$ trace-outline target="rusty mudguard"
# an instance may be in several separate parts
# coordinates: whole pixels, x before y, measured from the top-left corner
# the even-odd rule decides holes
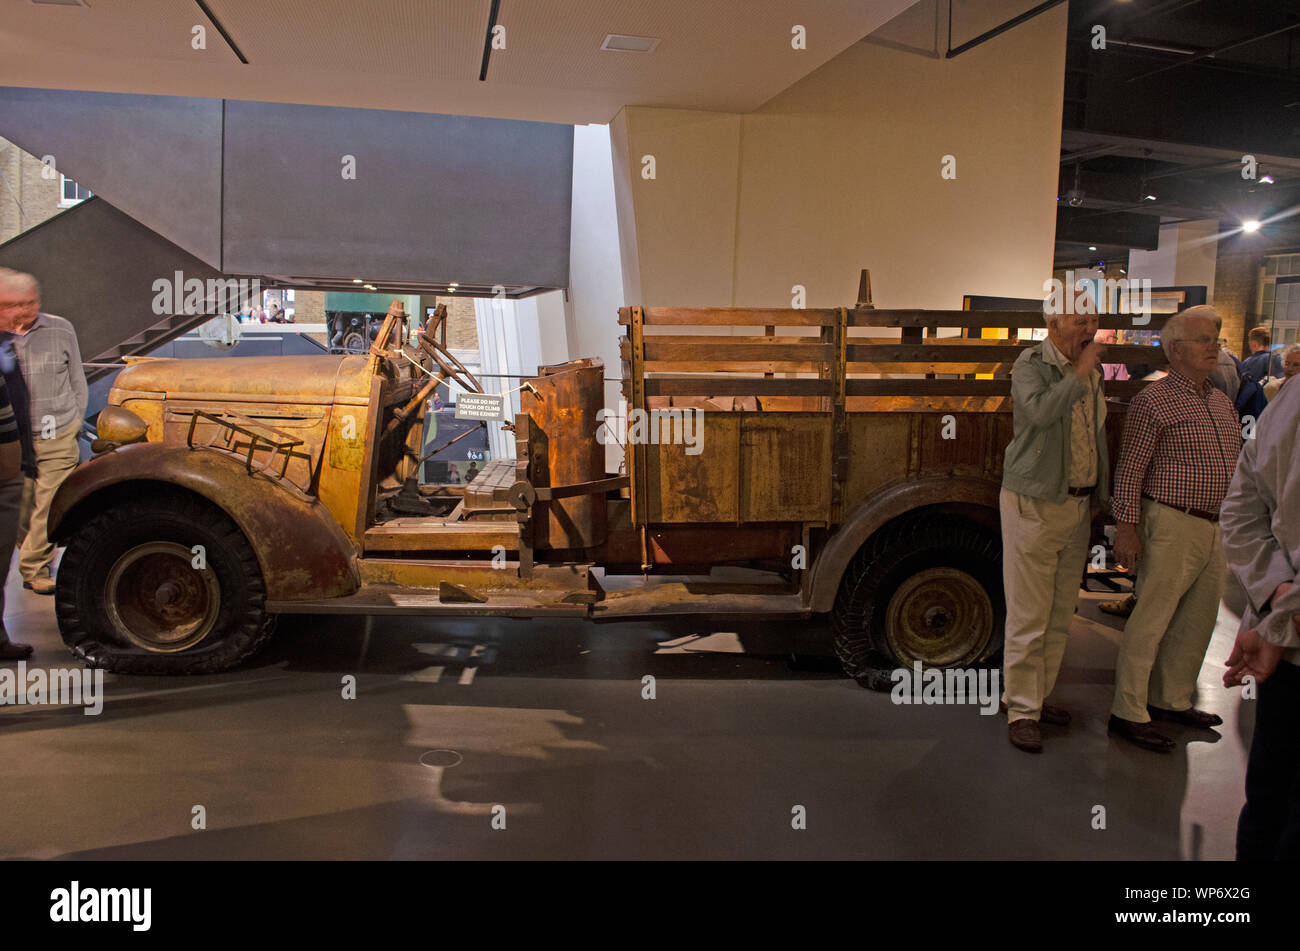
[[[845,570],[855,555],[873,534],[893,519],[930,506],[942,505],[984,510],[990,518],[997,519],[1000,485],[993,480],[972,476],[935,475],[928,478],[894,484],[861,504],[831,537],[814,562],[810,584],[810,607],[815,612],[826,612],[832,609]]]
[[[50,539],[64,544],[83,524],[120,498],[148,498],[151,485],[174,485],[207,499],[230,517],[245,535],[259,560],[268,601],[293,601],[347,596],[360,588],[355,548],[321,503],[299,498],[271,480],[250,475],[240,461],[216,452],[141,442],[119,448],[79,466],[60,487],[53,500],[48,522]]]

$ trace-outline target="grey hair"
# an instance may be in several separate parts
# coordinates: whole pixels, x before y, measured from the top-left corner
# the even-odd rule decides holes
[[[0,267],[0,287],[13,291],[31,291],[39,296],[40,290],[39,282],[33,275],[7,268]]]
[[[1188,338],[1186,326],[1188,320],[1199,318],[1208,319],[1221,325],[1221,318],[1215,309],[1208,305],[1198,305],[1179,312],[1166,322],[1161,333],[1161,345],[1167,356],[1171,344]]]

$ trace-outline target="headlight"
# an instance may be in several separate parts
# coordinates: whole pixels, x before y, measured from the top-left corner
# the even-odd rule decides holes
[[[122,445],[143,441],[146,437],[148,424],[136,414],[120,406],[109,405],[102,410],[97,418],[96,428],[99,439]]]

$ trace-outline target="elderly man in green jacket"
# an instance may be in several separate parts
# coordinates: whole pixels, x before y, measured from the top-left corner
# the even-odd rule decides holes
[[[1048,338],[1020,355],[1011,371],[1015,434],[1006,451],[1000,500],[1006,609],[1003,701],[1008,713],[1010,742],[1025,752],[1042,752],[1039,720],[1063,726],[1070,722],[1069,712],[1045,701],[1055,686],[1086,560],[1092,504],[1106,505],[1109,497],[1109,467],[1105,434],[1106,411],[1099,362],[1106,348],[1093,340],[1099,327],[1096,314],[1048,314]]]

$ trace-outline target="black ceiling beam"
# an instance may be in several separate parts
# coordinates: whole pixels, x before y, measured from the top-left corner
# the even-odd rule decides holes
[[[1045,0],[1033,8],[1017,16],[954,48],[950,46],[945,57],[950,59],[980,45],[1013,28],[1066,1],[1067,0]],[[951,2],[949,8],[949,45],[951,42]]]
[[[1222,53],[1292,31],[1300,28],[1300,22],[1292,24],[1226,44],[1206,51],[1181,61],[1129,78],[1126,82],[1131,83],[1216,56]]]
[[[214,15],[204,0],[194,0],[206,17],[217,30],[226,43],[242,64],[248,66],[249,62],[224,26]]]
[[[493,32],[497,23],[500,5],[500,0],[492,0],[486,33],[479,77],[479,81],[485,81],[488,71],[492,48]]]

